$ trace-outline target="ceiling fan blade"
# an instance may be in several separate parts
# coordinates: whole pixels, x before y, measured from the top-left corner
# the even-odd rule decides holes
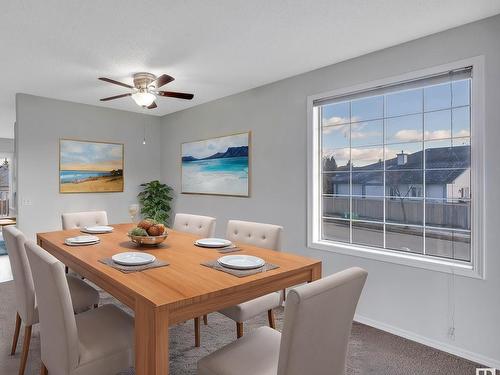
[[[154,102],[146,108],[151,109],[157,108],[157,106],[156,102]]]
[[[126,93],[128,94],[123,94],[110,97],[108,97],[100,99],[100,101],[107,101],[116,99],[129,96],[133,95],[130,93]]]
[[[124,87],[133,89],[134,87],[130,85],[123,83],[104,77],[99,77],[98,79],[106,82],[118,85]]]
[[[174,81],[174,78],[166,74],[162,74],[164,75],[159,76],[156,80],[151,83],[150,86],[154,86],[155,88],[159,88],[170,82]]]
[[[177,92],[163,91],[159,91],[156,93],[160,96],[177,98],[181,99],[185,99],[189,100],[193,99],[194,95],[193,94]]]

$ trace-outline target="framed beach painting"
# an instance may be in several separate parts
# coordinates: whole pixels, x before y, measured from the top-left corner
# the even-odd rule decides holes
[[[123,192],[124,188],[124,178],[123,174],[124,162],[124,145],[117,143],[110,143],[64,139],[60,139],[60,150],[59,183],[61,193],[88,193],[111,192]]]
[[[183,143],[181,147],[182,164],[181,169],[181,176],[182,194],[200,194],[223,195],[249,197],[249,166],[250,132],[218,137],[205,140]]]

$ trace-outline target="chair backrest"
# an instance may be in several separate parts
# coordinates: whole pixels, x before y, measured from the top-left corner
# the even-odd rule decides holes
[[[235,220],[229,220],[227,225],[226,238],[231,241],[240,243],[244,243],[255,246],[280,251],[282,243],[282,237],[283,227],[275,225],[269,224],[251,222]]]
[[[62,226],[63,230],[74,229],[78,229],[82,228],[86,226],[101,225],[108,225],[107,215],[106,211],[90,211],[86,212],[62,213]]]
[[[11,266],[14,283],[15,287],[17,304],[17,310],[25,325],[31,325],[37,322],[37,317],[35,313],[35,293],[31,271],[24,245],[26,240],[24,234],[14,226],[8,226],[3,228],[3,234]]]
[[[27,241],[25,245],[27,255],[32,271],[39,313],[41,344],[41,359],[51,374],[55,375],[71,373],[77,367],[79,359],[78,333],[72,305],[71,297],[65,273],[63,264],[54,257],[33,242]]]
[[[278,369],[278,375],[301,375],[305,374],[324,375],[343,375],[345,371],[345,362],[348,342],[355,310],[368,273],[360,268],[354,267],[311,283],[294,288],[287,294],[284,323],[281,341]]]
[[[215,232],[216,219],[212,217],[179,213],[175,215],[173,227],[174,230],[190,233],[205,238],[213,237]]]

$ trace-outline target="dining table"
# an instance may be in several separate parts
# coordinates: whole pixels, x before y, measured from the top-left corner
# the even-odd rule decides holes
[[[69,246],[65,244],[65,239],[81,234],[79,229],[37,233],[37,244],[68,267],[104,290],[134,311],[135,323],[135,370],[137,375],[167,375],[169,371],[169,326],[173,325],[277,291],[306,282],[311,282],[321,278],[322,266],[321,261],[283,251],[275,251],[241,243],[237,245],[240,251],[233,253],[257,256],[278,268],[243,277],[239,277],[201,264],[216,260],[223,255],[216,250],[195,246],[196,236],[188,233],[167,229],[168,235],[165,241],[156,247],[141,246],[129,241],[128,232],[136,225],[132,224],[115,224],[112,233],[98,234],[100,243],[86,246]],[[125,273],[100,261],[125,251],[143,251],[153,255],[159,260],[167,262],[167,266],[149,269],[138,272]]]

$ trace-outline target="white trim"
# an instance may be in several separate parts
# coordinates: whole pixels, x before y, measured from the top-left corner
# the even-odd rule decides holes
[[[484,356],[484,355],[461,348],[448,343],[428,338],[407,330],[401,329],[391,325],[356,314],[354,317],[354,321],[395,335],[433,348],[486,366],[496,368],[500,368],[500,360]]]
[[[307,244],[309,248],[328,251],[420,268],[459,275],[483,279],[485,278],[484,224],[485,220],[484,197],[485,188],[484,153],[485,136],[484,109],[484,56],[474,57],[400,75],[313,95],[307,97],[307,114],[308,168],[307,197],[308,207]],[[319,189],[321,179],[319,168],[320,136],[318,116],[318,110],[314,107],[313,102],[323,98],[333,98],[351,93],[434,75],[444,72],[462,68],[468,66],[472,66],[471,103],[471,188],[472,192],[471,207],[472,231],[471,246],[471,263],[465,263],[439,258],[399,252],[374,247],[364,246],[321,240],[320,232],[321,228],[320,218],[321,208]]]

